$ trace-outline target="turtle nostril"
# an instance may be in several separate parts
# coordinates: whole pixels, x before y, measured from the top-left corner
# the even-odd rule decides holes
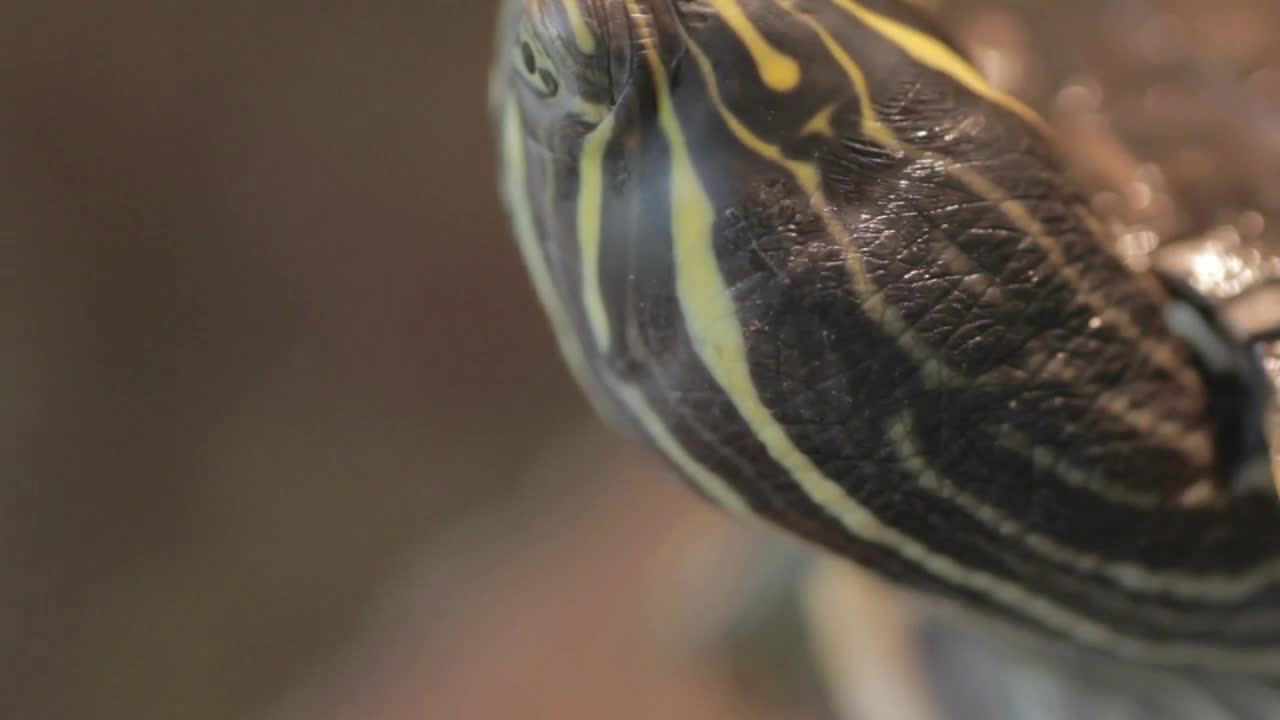
[[[533,75],[537,73],[537,62],[532,48],[528,42],[522,42],[520,47],[523,65],[528,74]]]

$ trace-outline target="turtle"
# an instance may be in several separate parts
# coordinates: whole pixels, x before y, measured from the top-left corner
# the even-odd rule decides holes
[[[503,200],[525,265],[566,364],[600,415],[651,447],[697,492],[727,512],[763,521],[899,588],[950,637],[982,637],[986,663],[960,663],[973,642],[952,643],[934,653],[953,675],[1046,669],[1095,703],[1049,713],[1037,700],[1001,699],[1007,717],[1092,717],[1111,697],[1137,699],[1121,717],[1166,717],[1173,687],[1248,701],[1174,704],[1186,716],[1280,716],[1280,514],[1274,483],[1280,469],[1280,244],[1263,232],[1204,232],[1175,238],[1130,222],[1096,196],[1062,143],[1062,131],[1030,102],[997,85],[928,11],[899,0],[503,0],[490,86]]]

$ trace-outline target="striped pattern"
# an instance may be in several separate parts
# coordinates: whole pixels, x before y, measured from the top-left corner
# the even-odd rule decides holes
[[[1134,660],[1172,666],[1201,666],[1267,677],[1280,677],[1280,516],[1266,500],[1220,492],[1193,506],[1179,501],[1191,489],[1212,486],[1215,459],[1204,388],[1185,348],[1164,329],[1162,291],[1114,258],[1096,220],[1062,177],[1046,125],[1028,107],[990,87],[958,54],[896,5],[842,0],[625,0],[606,2],[509,0],[504,10],[493,96],[501,137],[505,197],[522,251],[568,362],[601,409],[647,438],[702,493],[728,509],[759,516],[909,586],[965,607]]]

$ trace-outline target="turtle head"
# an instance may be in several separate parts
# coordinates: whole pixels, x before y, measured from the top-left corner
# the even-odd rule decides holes
[[[1221,598],[1185,579],[1210,569],[1213,551],[1237,569],[1273,558],[1280,541],[1273,515],[1218,502],[1212,482],[1216,454],[1203,379],[1163,318],[1167,292],[1150,277],[1136,275],[1111,253],[1106,227],[1065,176],[1042,118],[992,87],[953,49],[894,2],[755,0],[504,0],[494,86],[504,196],[521,253],[568,365],[599,408],[643,437],[701,492],[729,510],[756,515],[913,588],[1100,647],[1122,646],[1205,639],[1182,618],[1216,623]],[[1259,584],[1258,600],[1274,600],[1275,584]],[[1170,621],[1152,619],[1151,607],[1162,607]]]
[[[626,2],[609,0],[504,0],[500,7],[496,53],[490,81],[490,98],[493,111],[500,114],[506,102],[518,102],[528,132],[541,140],[569,125],[576,126],[582,134],[600,121],[616,101],[625,82],[629,60],[629,28]]]

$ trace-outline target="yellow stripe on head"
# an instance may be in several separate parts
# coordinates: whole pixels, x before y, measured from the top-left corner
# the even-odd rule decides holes
[[[504,170],[503,194],[511,214],[517,243],[529,272],[537,296],[550,320],[560,351],[576,380],[587,394],[597,413],[604,417],[613,416],[608,404],[592,393],[595,386],[585,350],[557,290],[541,246],[528,196],[527,169],[522,119],[516,101],[507,101],[502,117],[502,150]],[[734,514],[747,514],[747,503],[729,483],[693,458],[684,448],[636,388],[624,383],[611,383],[611,391],[633,417],[656,447],[714,502]]]
[[[719,115],[737,139],[751,151],[785,168],[795,175],[801,186],[811,195],[819,193],[821,179],[819,171],[815,164],[796,161],[786,157],[779,146],[769,143],[750,130],[728,107],[715,80],[714,71],[711,60],[703,49],[684,30],[680,30],[687,45],[691,56],[697,64],[705,80],[710,98]],[[830,109],[834,111],[834,104]]]
[[[579,50],[586,55],[594,54],[596,50],[596,37],[587,24],[578,0],[562,0],[567,15],[574,34],[575,40]]]
[[[538,233],[530,201],[527,177],[526,147],[522,118],[517,102],[514,98],[507,101],[502,117],[503,195],[512,217],[514,235],[533,284],[535,292],[549,319],[560,351],[578,384],[584,389],[596,410],[604,416],[609,416],[608,404],[592,394],[593,383],[587,355],[569,317],[547,263]]]
[[[900,48],[915,60],[948,76],[977,95],[990,101],[1021,117],[1049,138],[1055,133],[1041,116],[1028,106],[1015,98],[994,88],[969,62],[937,38],[892,18],[878,13],[852,0],[832,0],[840,7]]]
[[[693,38],[682,29],[684,39],[703,76],[715,108],[735,136],[748,148],[791,173],[801,188],[808,194],[811,208],[822,220],[830,236],[842,245],[854,292],[869,316],[877,321],[921,367],[922,376],[931,384],[949,382],[955,379],[955,373],[937,358],[929,347],[911,329],[872,281],[859,251],[851,245],[848,233],[833,213],[822,188],[820,169],[815,162],[802,162],[787,157],[778,146],[770,144],[752,132],[729,108],[719,89],[710,59]]]
[[[775,0],[781,7],[806,24],[817,34],[830,54],[834,57],[851,82],[860,106],[861,122],[863,133],[869,138],[888,148],[901,150],[901,144],[897,137],[881,122],[874,108],[865,74],[840,43],[814,18],[797,10],[793,0]]]
[[[601,237],[603,218],[604,153],[613,134],[614,122],[613,116],[607,116],[585,139],[580,162],[577,231],[580,249],[582,280],[582,300],[596,344],[603,353],[608,351],[611,338],[610,324],[601,286]]]
[[[797,88],[801,78],[801,70],[799,64],[792,58],[783,53],[770,44],[743,10],[737,0],[708,0],[709,4],[720,14],[721,18],[740,39],[751,55],[761,79],[768,88],[776,92],[786,92]]]

